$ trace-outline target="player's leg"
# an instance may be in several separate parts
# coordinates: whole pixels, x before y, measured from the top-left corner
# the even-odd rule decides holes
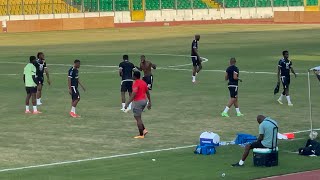
[[[122,106],[121,111],[124,111],[125,110],[124,106],[125,107],[126,100],[125,95],[126,90],[127,92],[126,85],[126,81],[123,81],[121,84],[121,91],[120,89],[121,93],[121,98]]]
[[[293,106],[292,102],[291,101],[290,94],[289,96],[290,82],[290,78],[287,78],[287,82],[286,85],[287,83],[286,94],[287,101],[289,106]]]
[[[282,105],[283,104],[282,99],[283,101],[283,96],[284,98],[286,94],[285,89],[286,89],[285,80],[284,78],[286,77],[280,77],[281,81],[283,85],[283,91],[280,95],[280,96],[277,101],[278,101],[278,103]]]
[[[249,144],[245,146],[245,150],[240,161],[237,163],[232,165],[233,167],[242,166],[244,165],[244,163],[248,156],[250,152],[250,150],[254,149],[255,148],[265,148],[261,143],[261,141],[256,141],[258,142],[255,142],[251,144]]]
[[[222,117],[229,117],[228,113],[229,109],[233,106],[231,105],[234,105],[235,101],[235,87],[228,87],[230,95],[230,98],[227,105],[224,110],[221,114]]]
[[[234,97],[235,97],[234,100],[234,104],[238,118],[239,116],[243,116],[243,115],[240,111],[238,100],[238,87],[236,87]]]
[[[31,95],[33,107],[33,114],[39,114],[40,113],[37,109],[36,95],[37,91],[37,87],[34,87],[33,86]]]
[[[39,83],[37,87],[36,100],[37,98],[37,105],[42,105],[41,101],[42,91],[43,84],[41,83]]]
[[[80,99],[80,95],[78,89],[77,89],[74,87],[72,87],[73,91],[72,89],[72,95],[71,93],[72,99],[72,104],[71,102],[72,107],[70,112],[70,116],[75,118],[77,117],[81,117],[76,114],[76,109],[78,102],[79,104]]]
[[[196,74],[198,74],[202,69],[202,65],[201,60],[197,60],[197,67]]]
[[[31,96],[31,92],[29,87],[26,87],[27,97],[26,95],[25,104],[26,106],[25,113],[29,114],[27,113],[31,113],[29,107],[29,103]]]
[[[134,137],[136,138],[144,138],[144,137],[148,132],[145,128],[145,127],[142,120],[142,113],[144,109],[145,108],[147,103],[146,100],[141,100],[143,101],[135,101],[134,104],[133,109],[134,117],[137,123],[137,125],[139,132],[139,136]]]
[[[197,67],[197,58],[196,57],[192,57],[193,70],[192,75],[192,82],[195,83],[196,81]]]

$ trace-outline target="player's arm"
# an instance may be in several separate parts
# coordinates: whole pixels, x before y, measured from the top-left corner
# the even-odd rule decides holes
[[[140,67],[136,66],[135,67],[137,70],[142,71],[142,68],[140,64]]]
[[[35,75],[32,75],[32,80],[33,78],[34,83],[38,85],[38,83],[37,79]]]
[[[228,74],[226,71],[225,76],[225,81],[227,81],[229,79]]]
[[[151,63],[151,67],[154,69],[156,69],[156,64]]]
[[[87,91],[86,90],[82,83],[81,82],[79,78],[78,81],[78,82],[81,87],[83,90],[83,91]]]
[[[146,91],[146,92],[148,100],[149,101],[148,104],[147,108],[150,110],[152,105],[151,100],[151,96],[149,90]]]
[[[119,76],[122,77],[123,76],[123,72],[122,69],[124,68],[120,67],[119,68]]]
[[[69,93],[71,96],[72,93],[71,82],[71,78],[72,77],[68,76],[68,85]]]
[[[23,76],[23,81],[25,84],[25,73]]]
[[[278,66],[277,77],[277,82],[280,83],[280,73],[281,69],[280,68],[282,67]]]
[[[260,134],[258,138],[258,142],[259,140],[261,142],[264,138],[264,134]]]
[[[297,76],[297,75],[294,70],[293,67],[290,67],[291,72],[295,75],[296,78]]]
[[[195,55],[196,54],[198,60],[201,61],[201,60],[200,56],[196,47],[193,47],[193,51]]]
[[[49,75],[49,73],[48,69],[45,62],[44,69],[47,79],[48,84],[50,85],[51,83]]]

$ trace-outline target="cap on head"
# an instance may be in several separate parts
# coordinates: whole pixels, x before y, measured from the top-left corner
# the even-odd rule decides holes
[[[258,115],[257,118],[257,120],[259,124],[263,122],[266,117],[262,115]]]
[[[29,58],[29,62],[32,63],[36,60],[36,57],[34,56],[30,56]]]
[[[123,55],[123,60],[129,60],[129,56],[127,55]]]
[[[140,79],[141,78],[141,74],[140,71],[136,71],[133,73],[133,77],[136,79]]]

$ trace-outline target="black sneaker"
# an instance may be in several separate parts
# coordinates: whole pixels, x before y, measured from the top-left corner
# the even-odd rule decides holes
[[[238,163],[235,164],[232,164],[232,167],[243,167],[244,165],[245,164],[241,165]]]

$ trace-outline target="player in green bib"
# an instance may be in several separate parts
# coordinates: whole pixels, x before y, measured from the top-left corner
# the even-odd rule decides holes
[[[25,88],[27,93],[26,100],[26,108],[25,113],[29,114],[30,113],[29,104],[30,98],[32,97],[33,110],[33,114],[37,114],[42,113],[37,110],[36,100],[37,86],[36,72],[36,68],[34,65],[36,58],[35,56],[30,56],[29,60],[31,61],[25,66],[24,71],[23,79],[25,84]]]

